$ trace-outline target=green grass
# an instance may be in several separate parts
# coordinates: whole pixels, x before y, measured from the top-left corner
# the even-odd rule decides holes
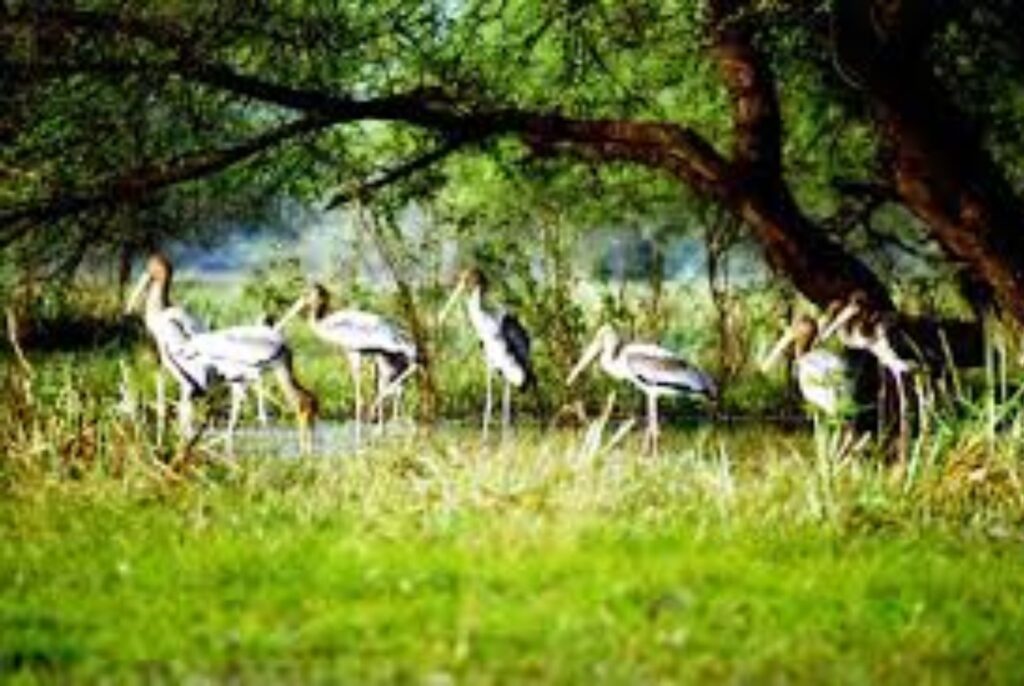
[[[142,461],[131,462],[116,476],[97,462],[70,479],[48,470],[26,471],[5,481],[0,516],[0,676],[17,681],[192,680],[399,682],[625,682],[684,681],[913,682],[1016,681],[1024,664],[1024,570],[1019,493],[999,489],[1010,466],[970,480],[956,461],[930,465],[912,478],[866,460],[839,465],[814,454],[807,437],[761,430],[721,433],[705,430],[672,434],[659,461],[638,457],[634,439],[604,455],[582,455],[577,434],[524,432],[506,448],[482,447],[473,432],[449,431],[395,440],[357,456],[305,460],[212,460],[174,478]]]
[[[701,408],[665,404],[670,425],[660,460],[641,458],[637,431],[614,449],[588,451],[584,431],[521,429],[508,445],[481,445],[477,431],[450,427],[387,440],[356,456],[327,443],[315,459],[223,459],[212,441],[183,461],[174,444],[154,446],[152,407],[135,423],[114,412],[124,359],[130,383],[142,399],[151,400],[155,360],[130,332],[97,350],[29,354],[37,369],[29,385],[9,359],[0,359],[0,682],[544,682],[1018,682],[1024,663],[1024,468],[1024,398],[997,399],[982,379],[963,378],[965,391],[934,413],[908,450],[908,464],[895,466],[871,452],[843,461],[832,456],[835,437],[750,421],[733,428],[710,426]],[[342,360],[297,324],[290,332],[298,373],[323,399],[326,418],[349,417],[352,393]],[[436,359],[444,417],[476,417],[484,388],[475,343],[455,336]],[[726,408],[750,416],[782,405],[780,378],[743,374]],[[609,388],[595,373],[579,389],[593,414]],[[548,359],[549,411],[559,406],[563,370]],[[620,390],[616,424],[637,408],[637,394]],[[222,423],[223,396],[201,403],[200,414]],[[251,321],[257,313],[226,311],[215,322]]]

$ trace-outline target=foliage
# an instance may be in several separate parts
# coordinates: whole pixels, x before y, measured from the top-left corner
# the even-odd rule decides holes
[[[91,197],[92,189],[120,188],[119,173],[163,170],[178,161],[217,154],[276,127],[295,123],[296,110],[228,84],[227,72],[306,92],[367,100],[405,93],[438,94],[467,111],[507,107],[593,119],[678,122],[691,128],[720,151],[730,148],[735,123],[719,73],[707,49],[710,36],[706,1],[540,3],[530,0],[455,3],[400,0],[367,7],[361,2],[271,2],[239,12],[233,3],[97,2],[65,5],[68,15],[111,12],[119,20],[78,25],[69,19],[48,24],[46,9],[19,2],[5,6],[2,51],[7,109],[0,152],[0,196],[4,207],[22,208],[50,199]],[[167,241],[216,241],[226,224],[278,224],[281,201],[320,203],[337,190],[375,181],[440,145],[458,150],[409,175],[399,174],[401,198],[431,204],[486,242],[494,230],[535,223],[539,214],[558,212],[561,224],[589,228],[623,223],[627,214],[657,224],[667,201],[673,217],[700,212],[678,185],[649,171],[602,161],[596,166],[539,158],[516,141],[490,138],[470,144],[448,132],[360,118],[327,128],[307,130],[155,194],[126,192],[85,212],[13,227],[1,243],[20,247],[17,265],[78,265],[83,255],[137,254]],[[786,177],[807,214],[817,219],[848,211],[836,180],[879,181],[880,138],[863,99],[843,79],[825,36],[832,2],[755,3],[748,12],[781,86]],[[1021,117],[1014,87],[1020,47],[1005,30],[1013,10],[1005,0],[988,0],[972,12],[955,2],[943,3],[950,23],[933,45],[936,69],[980,123],[1009,176],[1017,177],[1013,138]],[[838,236],[858,252],[884,233],[883,253],[902,242],[920,243],[919,227],[905,216],[885,232],[873,230],[871,217]],[[977,30],[995,40],[972,40]],[[879,259],[873,266],[900,271]]]

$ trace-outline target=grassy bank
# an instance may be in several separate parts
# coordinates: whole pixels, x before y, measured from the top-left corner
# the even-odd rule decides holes
[[[102,469],[85,470],[72,480],[47,471],[25,472],[5,485],[0,520],[0,675],[22,679],[252,679],[380,681],[556,682],[788,677],[798,681],[1014,681],[1024,663],[1024,647],[1014,639],[1024,628],[1021,507],[1016,466],[987,462],[987,471],[955,459],[929,465],[915,476],[866,461],[838,464],[817,455],[805,436],[761,432],[673,434],[660,461],[638,458],[632,444],[603,454],[582,453],[577,434],[522,435],[503,448],[480,446],[473,434],[450,432],[395,440],[358,456],[307,460],[210,461],[171,474],[141,462],[127,464],[116,477]]]

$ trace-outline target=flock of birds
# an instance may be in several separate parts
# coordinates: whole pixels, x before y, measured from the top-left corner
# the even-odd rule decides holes
[[[352,309],[331,310],[328,292],[318,284],[311,286],[277,322],[208,330],[182,307],[171,304],[172,265],[164,255],[153,254],[127,302],[126,313],[134,312],[144,298],[144,323],[158,350],[161,365],[176,382],[179,392],[178,429],[187,440],[196,435],[193,419],[193,401],[219,383],[230,387],[231,405],[225,437],[230,452],[245,397],[251,388],[257,388],[261,421],[265,421],[259,380],[273,373],[297,419],[301,451],[312,450],[313,425],[318,413],[318,400],[295,376],[292,350],[283,333],[288,322],[305,311],[312,333],[347,357],[355,389],[355,430],[357,447],[361,439],[364,410],[361,381],[362,361],[368,358],[377,368],[377,385],[371,411],[383,429],[386,402],[391,399],[393,417],[399,414],[404,384],[424,364],[421,352],[401,328],[378,314]],[[849,368],[843,358],[820,346],[836,335],[846,347],[869,351],[896,379],[902,410],[906,407],[903,378],[914,366],[893,350],[886,321],[870,314],[863,294],[853,294],[846,302],[836,303],[826,311],[822,324],[807,316],[798,317],[761,364],[767,370],[793,345],[799,387],[807,402],[829,417],[842,416],[852,397]],[[642,342],[624,342],[610,325],[602,325],[565,381],[571,385],[595,360],[611,378],[632,384],[647,397],[647,425],[644,440],[645,450],[656,453],[659,433],[658,406],[660,397],[688,395],[715,401],[718,394],[714,379],[679,355],[661,346]],[[502,436],[510,427],[512,387],[525,391],[535,383],[529,334],[513,313],[489,303],[487,279],[479,269],[470,269],[461,275],[452,294],[439,313],[438,322],[443,324],[461,297],[465,296],[467,317],[481,345],[487,373],[482,429],[486,439],[492,420],[494,375],[502,377]],[[160,421],[166,414],[158,399]]]

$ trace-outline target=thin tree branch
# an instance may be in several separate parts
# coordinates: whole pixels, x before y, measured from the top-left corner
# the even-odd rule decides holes
[[[449,138],[444,143],[429,151],[382,172],[360,183],[354,188],[350,188],[336,193],[326,205],[325,210],[332,210],[354,199],[365,197],[373,192],[410,176],[426,168],[443,159],[468,143],[467,139]]]
[[[5,230],[4,243],[16,238],[20,228],[58,220],[76,213],[138,200],[155,192],[177,184],[202,178],[214,174],[294,137],[324,129],[332,123],[328,119],[313,116],[293,121],[263,133],[233,147],[198,152],[170,161],[142,166],[96,184],[92,188],[61,193],[41,201],[25,205],[0,214],[0,230]]]

